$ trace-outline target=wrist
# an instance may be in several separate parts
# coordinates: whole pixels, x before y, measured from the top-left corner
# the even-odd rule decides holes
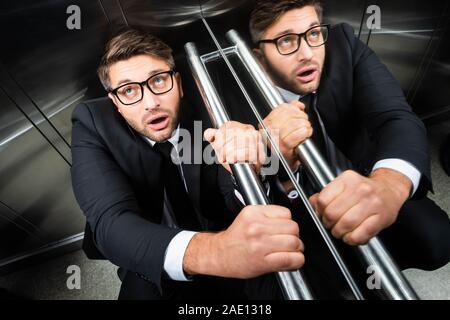
[[[374,179],[381,182],[391,190],[397,197],[402,204],[407,200],[408,200],[410,196],[413,189],[413,185],[409,178],[401,173],[391,169],[381,168],[376,170],[371,173],[370,178]]]
[[[218,251],[216,247],[217,239],[218,234],[202,232],[194,235],[187,248],[183,260],[183,270],[188,276],[193,276],[201,274],[206,275],[217,275],[217,266],[220,264],[217,262],[218,256]]]

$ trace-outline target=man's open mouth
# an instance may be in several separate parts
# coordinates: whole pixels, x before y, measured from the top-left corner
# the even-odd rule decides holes
[[[168,115],[161,115],[153,117],[147,121],[147,125],[153,130],[160,130],[164,129],[168,126],[169,122],[170,119]]]
[[[316,70],[308,70],[310,71],[306,71],[300,74],[299,76],[301,77],[305,77],[310,75]]]
[[[317,68],[315,67],[309,67],[301,70],[297,73],[297,78],[300,82],[305,83],[311,82],[311,81],[315,80],[318,74]]]

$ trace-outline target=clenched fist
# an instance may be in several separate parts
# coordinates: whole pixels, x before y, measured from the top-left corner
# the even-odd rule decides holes
[[[360,175],[353,171],[345,171],[321,191],[310,198],[311,203],[322,220],[326,228],[331,229],[333,236],[351,245],[358,245],[367,243],[373,236],[377,235],[380,231],[394,223],[397,218],[400,209],[408,197],[411,189],[412,183],[407,177],[398,172],[388,169],[378,169],[368,178]]]
[[[235,278],[252,278],[266,273],[299,269],[304,263],[303,244],[299,237],[299,225],[292,220],[290,211],[283,207],[272,205],[246,206],[236,218],[227,230],[216,234],[208,233],[199,233],[194,236],[186,251],[183,262],[183,267],[185,272],[192,275],[201,274]]]
[[[312,136],[313,130],[311,125],[308,119],[308,115],[304,112],[305,108],[304,104],[297,101],[292,101],[294,102],[282,104],[270,112],[270,113],[263,121],[265,125],[269,130],[272,136],[276,136],[278,141],[280,150],[281,152],[288,162],[291,168],[298,168],[299,162],[296,151],[296,147]]]
[[[228,121],[218,129],[207,129],[204,134],[205,139],[212,144],[217,156],[219,162],[223,165],[225,169],[231,172],[229,164],[244,163],[249,163],[254,165],[257,173],[266,159],[266,155],[263,143],[259,131],[252,126],[234,121]]]

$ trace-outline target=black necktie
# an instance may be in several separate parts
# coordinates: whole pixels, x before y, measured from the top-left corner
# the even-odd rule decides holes
[[[328,153],[327,146],[325,138],[326,136],[326,132],[324,132],[324,128],[321,123],[320,118],[316,109],[315,108],[315,92],[307,95],[300,98],[299,101],[305,104],[305,111],[308,115],[309,120],[313,129],[313,134],[311,138],[315,145],[319,150],[322,156],[328,158]]]
[[[202,230],[194,208],[188,195],[179,168],[173,161],[171,157],[171,153],[173,146],[169,141],[160,143],[156,143],[155,147],[163,157],[162,168],[162,175],[167,196],[172,208],[179,227],[184,229],[197,231]]]
[[[331,168],[335,175],[339,175],[342,171],[353,168],[353,166],[349,160],[345,156],[337,147],[327,134],[325,127],[317,108],[317,97],[316,93],[312,93],[298,99],[299,101],[305,104],[305,109],[313,129],[313,134],[311,138],[315,145],[319,150],[321,154]],[[303,171],[302,181],[305,177],[305,173]]]

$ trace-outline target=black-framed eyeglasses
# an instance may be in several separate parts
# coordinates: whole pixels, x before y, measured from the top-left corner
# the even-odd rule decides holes
[[[328,24],[322,24],[320,25],[314,26],[302,33],[288,33],[273,39],[266,39],[258,41],[257,44],[258,45],[262,43],[271,43],[275,44],[278,51],[281,55],[288,55],[294,53],[300,48],[301,42],[302,37],[309,47],[318,47],[323,45],[327,41],[330,25]]]
[[[131,105],[135,104],[139,102],[143,99],[144,95],[144,84],[154,95],[160,95],[169,92],[173,87],[173,75],[175,74],[175,70],[170,70],[157,73],[151,76],[147,80],[140,82],[132,82],[124,84],[110,91],[113,94],[117,97],[122,104],[127,105]]]

